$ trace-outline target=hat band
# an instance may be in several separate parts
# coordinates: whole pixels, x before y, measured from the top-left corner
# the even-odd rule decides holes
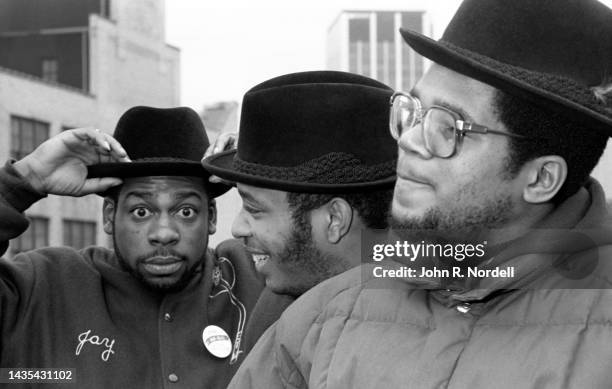
[[[590,86],[582,85],[566,77],[545,73],[533,71],[517,66],[503,63],[492,58],[455,45],[447,41],[439,40],[439,44],[462,55],[504,74],[508,77],[554,94],[580,105],[592,111],[596,112],[609,118],[612,117],[612,108],[608,107],[597,99]]]
[[[372,165],[365,165],[353,155],[339,152],[332,152],[299,165],[290,167],[282,167],[265,165],[241,160],[236,153],[233,160],[233,166],[236,171],[245,174],[292,182],[305,182],[323,184],[340,184],[369,182],[387,178],[395,174],[396,166],[396,161],[392,160]]]
[[[148,157],[144,158],[137,158],[133,159],[133,162],[180,162],[199,163],[199,161],[195,161],[195,160],[177,157]]]

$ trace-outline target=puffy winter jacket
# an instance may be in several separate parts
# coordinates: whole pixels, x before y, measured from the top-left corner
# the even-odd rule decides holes
[[[513,388],[611,388],[612,383],[612,230],[607,220],[604,194],[598,183],[593,182],[559,206],[538,226],[547,230],[534,230],[492,257],[485,266],[509,266],[515,269],[514,277],[470,279],[453,285],[450,290],[440,289],[440,280],[432,279],[399,278],[382,280],[372,276],[373,264],[363,265],[324,282],[309,291],[287,309],[279,321],[266,332],[249,355],[230,384],[229,388],[369,388],[451,388],[456,389]],[[577,231],[596,246],[571,237]]]

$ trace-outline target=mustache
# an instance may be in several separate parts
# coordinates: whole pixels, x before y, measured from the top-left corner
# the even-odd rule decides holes
[[[186,256],[172,249],[164,248],[161,248],[139,256],[135,259],[139,262],[146,262],[150,259],[156,257],[173,257],[183,261],[187,260]]]
[[[250,253],[258,253],[262,251],[256,247],[257,246],[251,244],[250,240],[247,238],[243,238],[242,240],[242,244],[245,250],[249,252]]]

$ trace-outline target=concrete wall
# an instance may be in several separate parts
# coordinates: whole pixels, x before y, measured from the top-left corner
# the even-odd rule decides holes
[[[45,83],[33,77],[6,70],[0,70],[0,160],[4,161],[9,158],[11,126],[10,119],[11,115],[34,119],[50,123],[50,136],[58,134],[63,126],[78,126],[94,125],[102,127],[110,124],[97,119],[97,109],[98,103],[93,96],[71,89]],[[97,221],[101,202],[95,194],[78,199],[50,196],[36,203],[26,213],[33,216],[44,216],[50,219],[50,229],[49,244],[54,245],[62,245],[62,218],[72,218],[82,220]]]
[[[112,134],[119,116],[130,107],[140,105],[167,107],[179,105],[179,57],[180,53],[178,49],[165,44],[158,34],[148,35],[105,18],[91,14],[89,18],[89,34],[90,92],[43,81],[37,77],[11,70],[0,68],[0,160],[5,161],[10,155],[11,114],[50,123],[50,136],[59,133],[63,127],[77,127],[92,126]],[[51,196],[38,202],[26,212],[31,215],[48,217],[50,221],[49,244],[60,246],[63,242],[62,219],[67,218],[97,222],[97,244],[105,245],[108,241],[101,224],[101,200],[96,194],[80,198],[72,198]],[[128,1],[122,0],[112,3],[121,20],[125,22],[128,14],[117,11],[118,5],[131,7],[142,1],[142,7],[164,5],[162,0],[150,0]],[[153,25],[160,20],[156,15]]]

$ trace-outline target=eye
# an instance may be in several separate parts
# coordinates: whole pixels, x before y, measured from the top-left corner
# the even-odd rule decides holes
[[[261,211],[258,209],[248,204],[244,203],[243,204],[243,209],[248,213],[252,215],[255,215],[260,213]]]
[[[188,206],[179,209],[177,213],[179,217],[186,219],[191,219],[195,217],[198,213],[196,209],[192,207]]]
[[[130,212],[135,218],[139,219],[143,219],[149,217],[152,213],[148,208],[144,207],[137,207],[130,211]]]

